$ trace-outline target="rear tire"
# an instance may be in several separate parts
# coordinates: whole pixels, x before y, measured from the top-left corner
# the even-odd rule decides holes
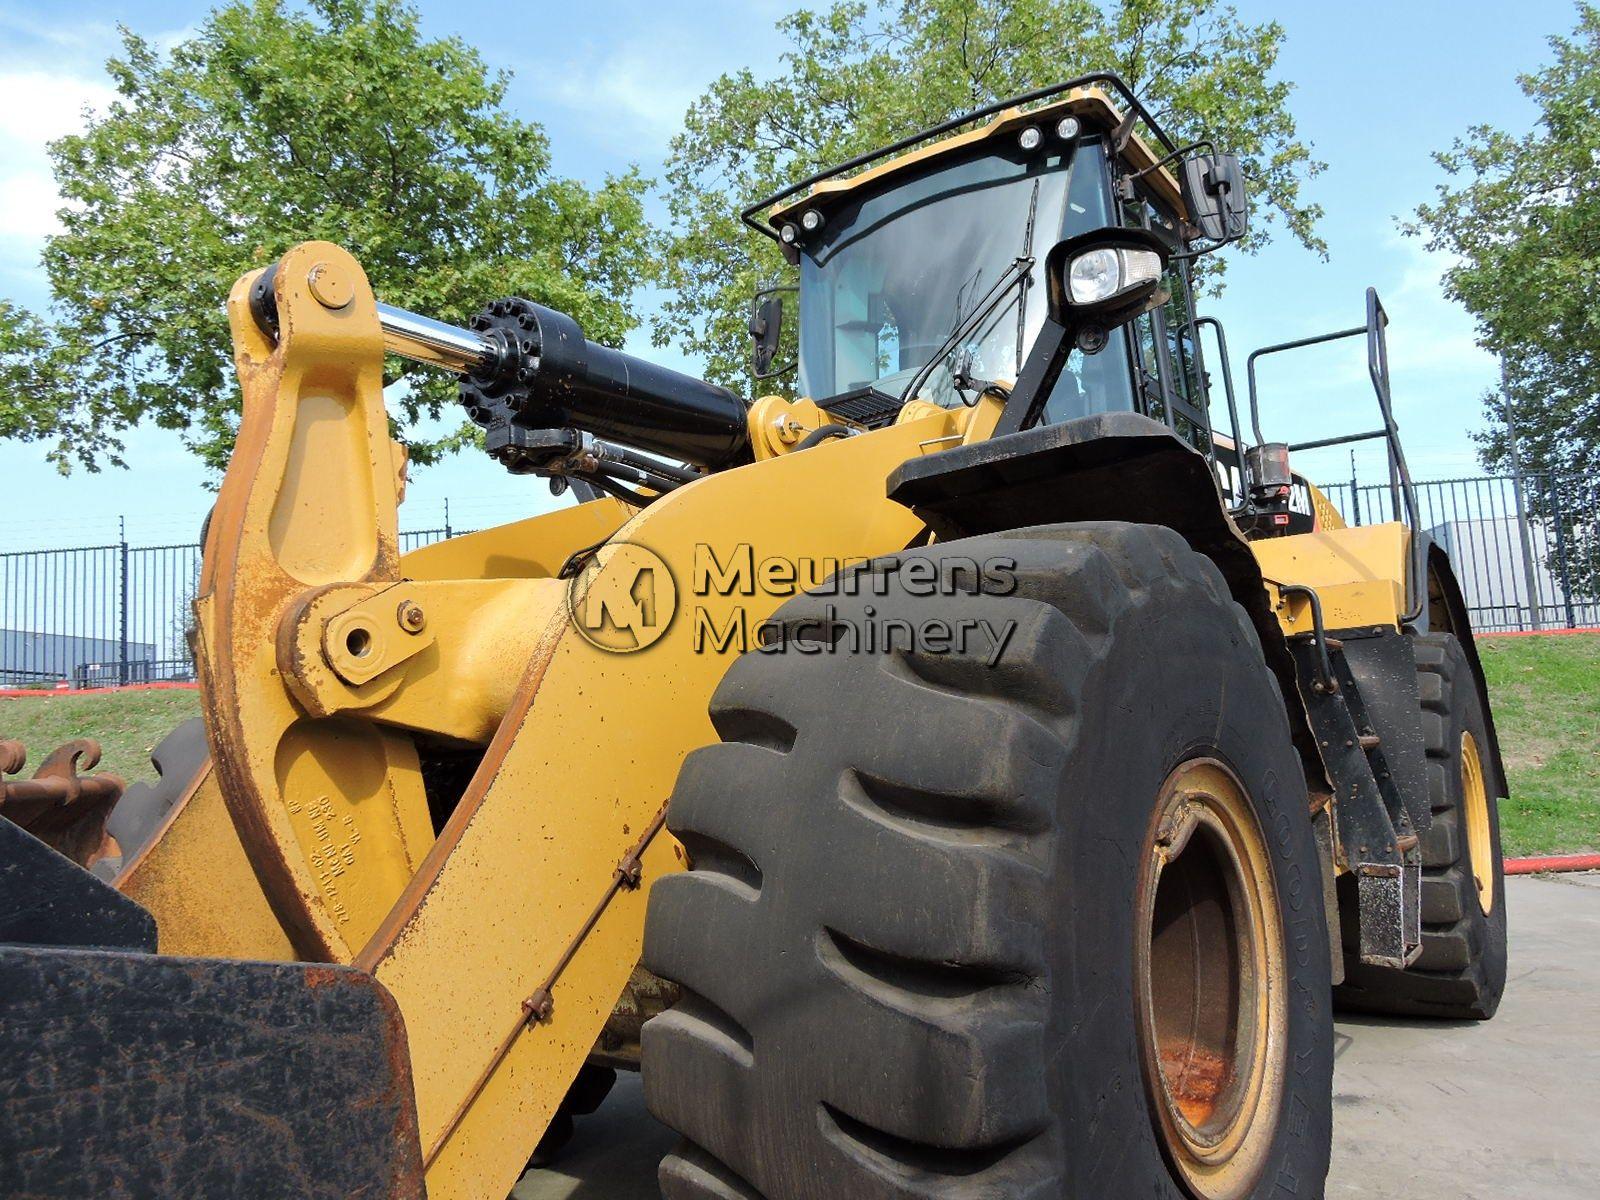
[[[1108,523],[1036,529],[940,544],[872,564],[881,592],[825,600],[846,623],[982,620],[1016,629],[995,667],[987,641],[969,653],[753,653],[736,661],[711,702],[721,742],[687,758],[668,811],[695,869],[658,880],[651,895],[643,963],[684,988],[681,1002],[643,1028],[644,1085],[651,1112],[685,1136],[659,1171],[665,1200],[906,1200],[913,1197],[1264,1197],[1280,1189],[1320,1197],[1331,1145],[1332,1034],[1326,925],[1304,783],[1278,690],[1250,625],[1213,566],[1168,529]],[[1218,913],[1247,911],[1259,899],[1263,988],[1251,981],[1226,1045],[1200,1044],[1198,1006],[1168,1002],[1229,956],[1154,951],[1164,930],[1204,936]],[[1207,886],[1206,863],[1228,858],[1198,831],[1167,867],[1189,890],[1152,870],[1174,781],[1234,778],[1241,824],[1255,832],[1234,892]],[[1172,1092],[1205,1092],[1203,1052],[1210,1049],[1245,1083],[1207,1093],[1216,1110],[1237,1090],[1247,1113],[1237,1155],[1200,1170],[1171,1130]],[[889,563],[1014,560],[1017,586],[1011,594],[914,595]],[[787,631],[828,620],[823,599],[806,595],[784,606],[777,617]],[[1174,1086],[1163,1027],[1177,1011],[1189,1042]],[[1210,1134],[1209,1113],[1183,1108]]]
[[[1381,1014],[1459,1019],[1488,1019],[1495,1014],[1504,990],[1507,968],[1506,906],[1502,851],[1492,764],[1492,742],[1474,672],[1460,643],[1452,634],[1427,634],[1414,637],[1432,825],[1419,836],[1424,870],[1422,885],[1422,953],[1410,968],[1398,970],[1364,964],[1347,951],[1345,981],[1335,992],[1336,1006]],[[1479,881],[1484,881],[1488,912],[1480,898]]]

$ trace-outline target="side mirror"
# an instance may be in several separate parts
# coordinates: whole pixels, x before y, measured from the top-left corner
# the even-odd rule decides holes
[[[1248,199],[1242,168],[1237,156],[1228,154],[1201,154],[1184,159],[1181,164],[1180,179],[1183,197],[1190,221],[1205,238],[1218,243],[1235,241],[1244,236],[1248,223]]]
[[[1137,228],[1105,228],[1060,242],[1048,254],[1046,271],[1052,320],[1077,332],[1079,347],[1088,352],[1100,349],[1111,330],[1164,303],[1168,296],[1162,282],[1171,249],[1155,232]]]
[[[771,366],[780,344],[783,321],[783,296],[769,292],[756,295],[748,328],[754,342],[753,355],[754,374],[760,379],[771,374]]]

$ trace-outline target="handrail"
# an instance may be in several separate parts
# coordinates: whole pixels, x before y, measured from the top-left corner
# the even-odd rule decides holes
[[[1257,443],[1261,444],[1267,441],[1261,427],[1256,370],[1256,360],[1266,356],[1366,334],[1369,328],[1364,325],[1335,332],[1273,344],[1256,349],[1247,357],[1247,381],[1252,427]],[[1366,435],[1353,435],[1356,440]],[[1331,441],[1327,444],[1337,444]]]
[[[1223,384],[1230,422],[1230,431],[1239,479],[1239,490],[1240,504],[1230,507],[1230,513],[1238,515],[1248,502],[1248,492],[1244,477],[1244,445],[1242,437],[1234,383],[1231,372],[1231,357],[1224,328],[1216,317],[1206,316],[1195,318],[1196,342],[1198,347],[1200,326],[1210,326],[1216,338],[1221,366]],[[1215,459],[1216,448],[1213,437],[1212,454]],[[1209,392],[1206,407],[1209,415]]]
[[[1397,521],[1402,519],[1402,507],[1410,528],[1410,569],[1406,583],[1406,609],[1401,623],[1412,623],[1421,615],[1426,593],[1423,584],[1426,574],[1425,552],[1419,524],[1419,506],[1394,419],[1386,337],[1388,318],[1374,287],[1366,290],[1366,322],[1363,326],[1262,347],[1252,352],[1247,359],[1247,380],[1252,427],[1258,444],[1267,441],[1261,429],[1256,364],[1261,357],[1365,334],[1369,372],[1383,420],[1382,429],[1289,444],[1288,449],[1293,452],[1379,439],[1385,440],[1389,467],[1392,516]]]

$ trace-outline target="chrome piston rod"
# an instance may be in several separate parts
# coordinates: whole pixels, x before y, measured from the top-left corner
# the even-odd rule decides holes
[[[459,374],[470,374],[493,363],[496,355],[494,344],[481,334],[379,302],[377,308],[386,349],[399,356]]]

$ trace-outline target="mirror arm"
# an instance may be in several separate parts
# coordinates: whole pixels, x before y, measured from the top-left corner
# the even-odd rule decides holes
[[[1077,330],[1061,323],[1048,315],[1035,340],[1021,373],[1007,399],[992,436],[997,437],[1024,430],[1034,423],[1076,342]]]
[[[1124,175],[1120,178],[1129,181],[1136,180],[1167,165],[1171,162],[1194,151],[1204,148],[1212,154],[1216,153],[1214,144],[1208,139],[1202,139],[1171,152],[1156,162],[1136,172]]]
[[[786,374],[796,369],[798,365],[798,358],[796,357],[777,367],[770,367],[764,371],[752,371],[753,378],[759,381],[775,378]]]

